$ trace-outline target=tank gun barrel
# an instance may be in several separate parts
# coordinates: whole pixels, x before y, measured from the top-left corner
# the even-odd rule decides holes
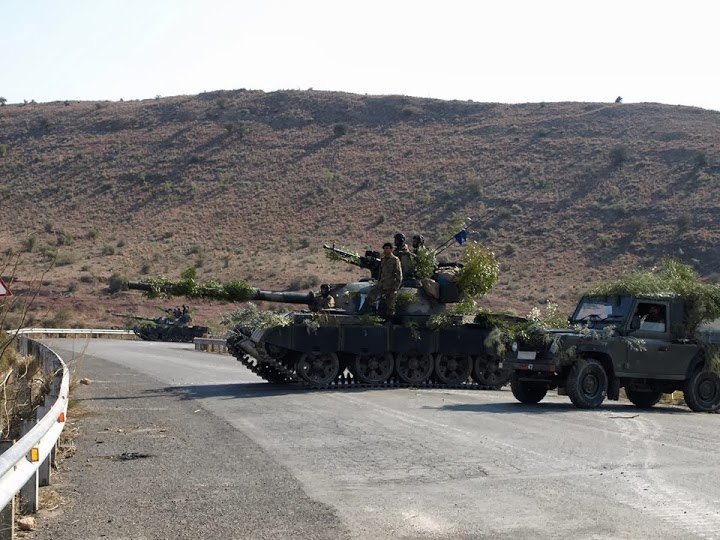
[[[148,292],[152,291],[152,287],[151,284],[142,282],[128,282],[127,285],[128,289],[135,290],[140,290]]]
[[[156,320],[150,317],[140,316],[131,314],[127,314],[117,313],[111,312],[111,315],[126,318],[137,320],[146,321],[154,321]]]
[[[311,303],[314,297],[313,293],[290,292],[286,291],[281,292],[273,291],[265,291],[257,289],[253,296],[253,300],[261,301],[276,302],[295,304],[307,304]]]
[[[242,291],[242,298],[233,298],[234,301],[263,301],[293,304],[308,304],[312,303],[314,296],[313,292],[308,293],[289,291],[267,291],[255,288],[250,287]],[[173,291],[173,285],[154,284],[143,282],[128,282],[128,289],[141,290],[150,293],[155,292],[159,289],[163,294],[177,295],[178,293]],[[205,293],[196,294],[195,297],[201,297],[216,298],[215,293],[222,290],[222,285],[217,284],[217,286],[209,289],[204,289]]]

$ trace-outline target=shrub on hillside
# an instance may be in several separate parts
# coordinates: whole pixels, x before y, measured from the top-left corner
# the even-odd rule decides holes
[[[334,125],[333,130],[335,136],[340,137],[346,135],[348,132],[348,128],[347,124],[339,123]]]
[[[127,280],[128,279],[116,272],[111,275],[108,279],[108,287],[107,289],[109,293],[114,294],[123,290],[127,289]]]
[[[680,214],[676,220],[677,229],[681,232],[686,231],[692,223],[692,216],[689,212],[685,212]]]
[[[615,168],[620,167],[628,158],[628,151],[626,147],[622,145],[618,145],[611,149],[609,156],[610,158],[611,166]]]
[[[694,167],[697,169],[707,166],[708,162],[707,156],[703,151],[698,151],[693,160]],[[2,154],[0,148],[0,156]]]

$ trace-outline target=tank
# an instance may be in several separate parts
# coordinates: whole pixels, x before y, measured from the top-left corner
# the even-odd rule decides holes
[[[154,283],[130,283],[128,288],[172,294],[180,290],[205,291],[201,296],[239,301],[251,300],[274,303],[304,305],[307,309],[280,314],[259,310],[253,306],[238,311],[240,320],[227,335],[228,351],[248,369],[270,383],[291,383],[314,388],[413,387],[485,389],[501,388],[509,379],[509,372],[498,368],[503,347],[493,337],[500,318],[509,324],[521,321],[518,317],[497,314],[466,316],[452,314],[446,309],[449,302],[457,301],[458,291],[452,279],[407,280],[399,291],[395,315],[390,321],[382,318],[383,305],[376,310],[366,305],[365,300],[374,283],[367,281],[332,285],[330,295],[334,298],[335,308],[317,309],[316,294],[287,291],[267,291],[247,287],[241,297],[224,294],[221,283],[208,288],[168,282]],[[361,264],[372,271],[373,260],[366,260]],[[238,281],[224,287],[236,290]]]
[[[436,387],[485,389],[501,387],[509,380],[509,373],[498,368],[500,355],[497,344],[491,339],[496,325],[483,317],[448,314],[420,288],[404,287],[400,289],[396,316],[390,321],[385,321],[372,314],[362,314],[363,303],[372,286],[371,282],[334,285],[331,293],[337,307],[316,312],[306,311],[288,313],[283,322],[273,321],[268,325],[240,323],[233,328],[227,340],[228,351],[252,371],[267,381],[275,383],[294,383],[317,388],[392,387]],[[259,290],[254,299],[268,302],[277,301],[277,295],[283,296],[283,302],[306,303],[311,297],[287,297],[288,293],[272,293]]]
[[[197,337],[203,337],[208,334],[210,328],[203,326],[191,325],[192,319],[185,305],[182,309],[178,308],[165,310],[168,315],[164,317],[153,318],[128,314],[112,313],[115,315],[140,322],[132,326],[132,330],[140,339],[148,341],[183,342],[192,342]]]

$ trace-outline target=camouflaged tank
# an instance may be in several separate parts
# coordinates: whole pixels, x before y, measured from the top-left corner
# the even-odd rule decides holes
[[[421,287],[404,287],[399,290],[395,316],[386,321],[365,306],[365,300],[373,285],[372,281],[334,285],[330,293],[335,302],[335,308],[291,312],[280,314],[254,309],[240,310],[240,320],[229,333],[227,344],[229,352],[253,372],[270,383],[294,383],[319,388],[387,387],[440,387],[485,389],[502,387],[509,379],[509,373],[498,368],[499,361],[498,344],[491,340],[495,325],[482,318],[448,314],[444,305]],[[314,305],[315,296],[311,293],[257,291],[252,298],[259,301]]]
[[[113,313],[113,315],[140,322],[133,325],[131,329],[140,339],[148,341],[181,342],[185,342],[192,343],[196,337],[203,337],[208,334],[209,328],[205,326],[191,325],[192,320],[188,312],[172,315],[170,314],[166,317],[153,318],[128,314],[123,314]]]
[[[322,303],[314,293],[264,291],[252,287],[243,281],[199,284],[189,275],[176,282],[161,278],[145,283],[131,283],[129,288],[146,290],[150,295],[171,295],[239,302],[258,301],[269,303],[305,305],[306,309],[281,312],[258,309],[253,303],[229,316],[234,325],[227,338],[227,349],[247,368],[270,383],[296,383],[315,388],[400,387],[499,388],[509,380],[509,373],[499,368],[504,344],[498,341],[497,323],[508,325],[520,319],[504,315],[461,316],[453,314],[449,308],[461,299],[460,291],[453,278],[453,272],[463,265],[453,263],[439,264],[431,269],[432,279],[406,279],[398,292],[394,317],[383,318],[384,305],[369,306],[366,300],[378,276],[379,254],[369,251],[360,256],[331,247],[323,246],[337,259],[370,270],[371,279],[331,286],[332,308],[321,308]]]

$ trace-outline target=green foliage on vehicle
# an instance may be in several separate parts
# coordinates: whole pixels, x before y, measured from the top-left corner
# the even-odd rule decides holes
[[[190,298],[201,298],[237,302],[244,302],[253,298],[256,289],[243,280],[234,281],[223,283],[212,281],[200,283],[195,279],[194,272],[185,271],[181,280],[172,280],[162,277],[151,279],[146,282],[150,285],[150,291],[146,294],[151,298],[170,296],[184,296]]]
[[[681,298],[685,301],[687,312],[686,328],[689,334],[693,334],[701,323],[714,320],[720,318],[720,285],[702,283],[692,267],[676,259],[666,259],[659,268],[633,272],[616,280],[595,287],[586,292],[587,296],[631,295],[636,296],[673,295]]]
[[[418,279],[432,278],[437,267],[437,261],[434,252],[422,246],[420,246],[412,258],[412,267],[414,276]]]
[[[500,271],[498,263],[493,252],[481,245],[473,242],[466,245],[464,249],[462,259],[463,267],[459,269],[455,277],[455,281],[463,295],[473,298],[483,295],[490,291],[498,280]]]
[[[265,328],[289,326],[293,320],[293,313],[280,313],[258,309],[256,305],[252,303],[248,303],[244,308],[236,310],[224,316],[222,323],[226,325],[237,326],[241,328]]]

